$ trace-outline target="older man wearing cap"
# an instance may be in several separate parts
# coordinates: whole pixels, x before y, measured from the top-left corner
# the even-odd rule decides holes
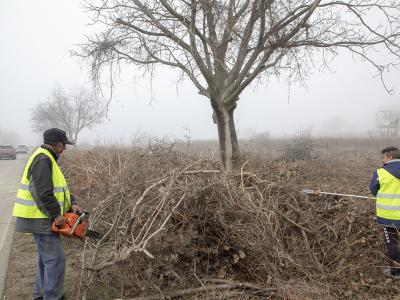
[[[16,218],[16,232],[32,233],[38,251],[36,276],[33,291],[33,299],[40,299],[53,300],[64,299],[64,286],[65,258],[60,236],[51,232],[51,224],[54,220],[58,226],[64,223],[63,213],[69,210],[81,212],[82,208],[76,203],[74,197],[70,194],[66,180],[57,163],[58,158],[65,149],[67,144],[74,145],[66,136],[66,132],[55,127],[45,131],[43,135],[44,144],[33,153],[27,163],[22,176],[14,207],[13,214]]]

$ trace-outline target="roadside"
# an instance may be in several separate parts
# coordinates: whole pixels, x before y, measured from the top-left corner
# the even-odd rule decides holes
[[[3,293],[5,285],[9,263],[9,259],[12,245],[15,228],[14,220],[11,216],[6,220],[6,216],[11,214],[4,203],[9,196],[5,193],[0,193],[1,205],[1,217],[2,215],[0,226],[0,296],[3,297]],[[13,195],[15,197],[15,191]],[[5,209],[2,208],[5,207]]]
[[[3,291],[4,291],[7,273],[15,228],[15,222],[11,215],[12,211],[12,206],[14,202],[14,199],[20,178],[27,156],[28,155],[18,155],[17,160],[0,160],[0,298],[3,298]]]

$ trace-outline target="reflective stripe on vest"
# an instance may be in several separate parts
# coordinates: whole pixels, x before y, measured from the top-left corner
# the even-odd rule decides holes
[[[377,195],[376,208],[376,212],[377,216],[385,219],[394,220],[400,220],[400,179],[394,176],[385,169],[381,168],[377,170],[379,182],[380,187]]]
[[[30,191],[30,181],[27,177],[28,171],[35,157],[42,153],[49,157],[52,163],[52,182],[54,187],[53,192],[61,208],[61,215],[70,208],[70,194],[67,183],[63,174],[52,155],[47,149],[39,148],[30,157],[25,167],[21,180],[20,186],[18,190],[14,206],[13,213],[14,216],[26,218],[49,218],[46,214],[39,209]]]
[[[16,198],[15,203],[16,203],[28,206],[37,206],[35,201],[33,200],[28,200],[20,198]],[[60,202],[59,200],[58,204],[59,202],[60,208],[62,206],[64,202]]]
[[[68,191],[68,186],[63,186],[65,187],[58,187],[53,189],[53,193]],[[24,184],[20,184],[20,185],[19,189],[26,190],[30,191],[29,190],[29,185]]]

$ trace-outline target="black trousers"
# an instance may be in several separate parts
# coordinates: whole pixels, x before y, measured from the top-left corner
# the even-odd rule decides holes
[[[394,276],[400,274],[400,253],[398,245],[399,243],[399,231],[400,229],[398,229],[394,227],[384,227],[384,232],[385,240],[387,248],[388,256],[392,262],[392,265],[397,267],[399,268],[392,268],[391,272]]]

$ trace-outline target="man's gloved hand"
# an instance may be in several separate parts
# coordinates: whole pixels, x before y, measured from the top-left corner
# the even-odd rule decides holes
[[[54,220],[56,226],[60,228],[63,226],[65,221],[63,216],[62,215],[58,215],[60,216],[57,216]]]
[[[74,213],[81,213],[79,214],[83,213],[83,208],[76,204],[73,204],[71,208]]]

